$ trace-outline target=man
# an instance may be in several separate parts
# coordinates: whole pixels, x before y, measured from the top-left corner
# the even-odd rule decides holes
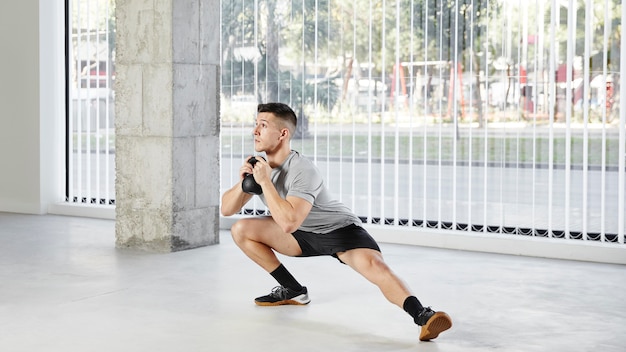
[[[361,225],[360,219],[341,203],[332,198],[317,169],[312,162],[290,148],[290,140],[296,128],[296,115],[290,107],[281,103],[259,104],[254,133],[255,152],[265,152],[267,160],[260,158],[252,165],[249,157],[239,170],[240,180],[250,173],[263,192],[260,196],[272,216],[241,219],[232,226],[231,231],[234,241],[246,255],[274,277],[279,284],[270,294],[256,298],[255,303],[262,306],[272,306],[288,304],[301,305],[310,303],[307,288],[301,285],[280,262],[275,253],[297,257],[329,255],[348,265],[378,287],[390,302],[404,309],[421,328],[420,340],[427,341],[435,338],[442,332],[450,328],[452,324],[450,317],[445,312],[436,312],[428,307],[423,307],[419,300],[411,293],[408,287],[386,264],[376,242]],[[239,182],[223,194],[221,212],[225,217],[238,213],[253,195],[245,192]]]

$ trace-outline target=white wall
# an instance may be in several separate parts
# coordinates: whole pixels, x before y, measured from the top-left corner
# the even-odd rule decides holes
[[[0,211],[41,214],[46,213],[49,205],[62,199],[62,180],[60,170],[63,164],[63,151],[62,134],[64,121],[63,102],[63,0],[22,0],[0,2],[0,41],[3,54],[0,58]]]

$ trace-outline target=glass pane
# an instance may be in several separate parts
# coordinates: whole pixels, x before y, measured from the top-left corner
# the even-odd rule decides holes
[[[234,180],[228,166],[238,165],[244,156],[252,153],[252,144],[245,142],[252,128],[255,105],[260,102],[281,101],[291,105],[299,114],[300,126],[292,147],[313,158],[324,172],[330,189],[367,222],[409,226],[558,237],[618,240],[618,208],[624,206],[624,193],[618,194],[620,169],[620,148],[624,148],[624,123],[619,121],[620,41],[621,5],[619,1],[524,2],[503,0],[414,0],[380,1],[358,0],[259,1],[222,2],[223,98],[223,187],[229,187]]]
[[[68,177],[67,202],[92,204],[114,204],[115,195],[114,118],[114,105],[113,82],[115,78],[114,52],[115,42],[114,0],[73,0],[66,3],[69,22],[67,31],[68,39],[68,79],[67,83],[69,96],[68,117]]]

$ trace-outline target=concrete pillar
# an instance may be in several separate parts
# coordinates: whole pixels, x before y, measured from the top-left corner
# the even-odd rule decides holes
[[[121,248],[133,248],[159,252],[169,252],[218,243],[219,199],[219,66],[220,0],[116,0],[116,75],[115,84],[116,122],[116,247]]]

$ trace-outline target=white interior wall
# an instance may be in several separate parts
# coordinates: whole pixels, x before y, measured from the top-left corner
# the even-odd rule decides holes
[[[8,1],[0,2],[0,41],[3,53],[0,66],[0,166],[1,172],[0,193],[0,211],[39,213],[40,188],[39,181],[40,168],[39,161],[39,130],[40,126],[39,105],[39,44],[38,1],[34,0],[16,2]]]
[[[62,138],[64,119],[64,59],[63,0],[24,0],[0,2],[0,41],[3,51],[0,67],[0,184],[0,211],[39,214],[47,213],[49,206],[63,199],[63,186],[64,144]]]

